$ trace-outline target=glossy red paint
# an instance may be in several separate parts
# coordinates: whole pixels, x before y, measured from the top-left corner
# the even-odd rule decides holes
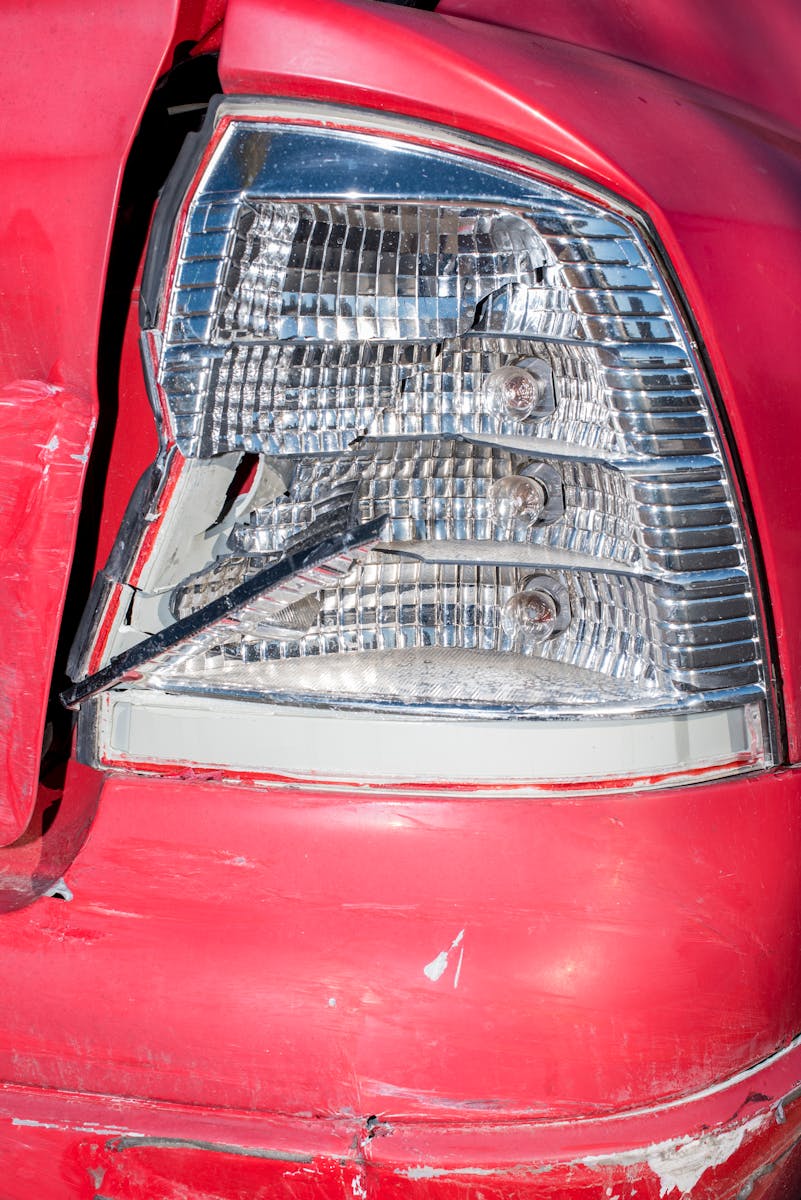
[[[5,5],[0,16],[0,36],[7,51],[4,66],[4,108],[0,148],[3,184],[0,199],[0,285],[4,316],[0,328],[0,385],[23,379],[50,380],[70,386],[94,402],[99,322],[107,260],[119,180],[135,129],[171,40],[178,5],[168,0],[126,0],[102,7],[83,0],[63,4],[36,0],[26,5]]]
[[[6,1010],[0,1037],[0,1077],[28,1085],[219,1107],[300,1113],[467,1120],[588,1116],[656,1104],[705,1088],[768,1056],[797,1034],[801,971],[797,865],[801,852],[801,777],[794,772],[670,791],[556,801],[374,797],[112,775],[98,798],[96,774],[82,767],[67,788],[72,824],[98,809],[85,846],[64,875],[72,901],[47,900],[4,916],[0,928]],[[436,980],[424,971],[444,951],[449,960]],[[43,852],[61,839],[58,818],[42,841]]]
[[[696,319],[722,394],[723,409],[742,465],[758,544],[770,583],[770,606],[778,647],[792,761],[801,753],[801,519],[794,501],[796,448],[801,442],[801,407],[797,402],[797,365],[788,348],[795,345],[799,315],[797,281],[801,272],[801,160],[797,128],[717,92],[580,45],[449,16],[375,5],[365,0],[231,0],[225,24],[220,69],[225,91],[301,96],[331,100],[433,120],[528,150],[613,190],[648,214],[675,268]],[[771,23],[773,7],[759,13],[766,30],[782,28]],[[790,53],[801,55],[801,38],[796,29]],[[696,27],[688,20],[683,34],[690,43]],[[709,42],[702,36],[695,67]]]
[[[699,5],[696,0],[673,0],[669,7],[656,0],[540,0],[535,4],[521,4],[511,0],[438,0],[437,14],[464,17],[493,25],[527,31],[594,50],[647,67],[680,80],[689,80],[775,115],[796,127],[801,109],[801,78],[797,69],[799,43],[801,39],[801,10],[795,0],[773,0],[758,13],[751,0],[727,0],[725,11],[712,5]]]
[[[43,786],[26,837],[0,853],[0,950],[5,1007],[0,1037],[0,1154],[7,1200],[324,1196],[573,1200],[654,1199],[687,1191],[704,1200],[796,1200],[800,1181],[801,911],[797,865],[801,843],[801,784],[796,770],[658,792],[530,801],[510,798],[377,796],[119,774],[106,779],[72,763],[56,818],[42,820],[51,796]],[[801,431],[791,356],[801,249],[795,133],[742,104],[596,51],[467,20],[340,0],[231,0],[221,39],[225,90],[319,97],[438,121],[531,151],[610,188],[648,212],[675,265],[708,347],[745,475],[770,587],[793,752],[798,738],[801,540],[794,500],[794,447]],[[128,143],[149,85],[177,41],[206,34],[222,14],[218,4],[183,5],[180,15],[149,1],[88,17],[82,6],[44,5],[13,14],[14,38],[30,41],[48,12],[71,85],[44,113],[57,132],[51,148],[33,118],[0,148],[17,217],[0,236],[0,255],[15,299],[0,337],[13,377],[58,375],[92,406],[97,325],[113,199]],[[118,431],[106,495],[104,536],[109,540],[149,447],[135,345],[128,337]],[[20,111],[29,101],[21,80],[42,77],[42,66],[26,57],[10,86]]]

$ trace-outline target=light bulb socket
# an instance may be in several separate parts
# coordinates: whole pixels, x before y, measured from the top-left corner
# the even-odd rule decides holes
[[[492,371],[484,381],[483,390],[486,404],[501,420],[516,424],[538,420],[554,411],[555,401],[553,374],[549,364],[538,358],[525,358]]]

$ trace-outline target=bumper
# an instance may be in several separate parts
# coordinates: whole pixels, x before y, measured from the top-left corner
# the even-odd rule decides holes
[[[780,1196],[794,1176],[801,1052],[792,1039],[801,1027],[800,780],[797,771],[670,791],[553,801],[336,795],[234,786],[207,779],[110,778],[73,766],[63,802],[43,837],[3,851],[5,914],[0,926],[5,1016],[0,1036],[3,1160],[42,1196],[152,1197],[259,1195],[459,1195],[555,1197]]]
[[[763,1064],[719,1086],[676,1103],[598,1120],[506,1124],[479,1122],[440,1125],[338,1116],[326,1120],[290,1119],[6,1087],[0,1103],[0,1158],[5,1168],[7,1200],[22,1200],[34,1194],[45,1200],[214,1200],[224,1197],[406,1197],[556,1200],[617,1200],[689,1196],[711,1200],[794,1200],[801,1184],[801,1105],[797,1081],[801,1076],[801,1045],[797,1042]]]

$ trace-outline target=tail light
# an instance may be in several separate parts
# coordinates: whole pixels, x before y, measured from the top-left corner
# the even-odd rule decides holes
[[[357,130],[338,112],[224,101],[200,146],[178,167],[162,202],[144,276],[141,341],[163,451],[135,498],[111,562],[97,583],[72,664],[82,756],[101,765],[208,767],[237,774],[401,784],[460,783],[538,790],[647,785],[753,769],[771,763],[769,708],[758,607],[741,514],[707,388],[679,308],[633,213],[575,181],[545,177],[543,165],[450,138],[447,147],[399,125]]]

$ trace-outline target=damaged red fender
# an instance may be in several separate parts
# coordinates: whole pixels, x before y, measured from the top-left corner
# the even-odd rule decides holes
[[[95,419],[91,401],[42,382],[23,382],[0,389],[0,606],[0,660],[3,676],[0,697],[0,745],[4,754],[0,779],[0,844],[7,845],[23,833],[31,817],[36,797],[46,704],[79,515],[81,495]]]
[[[33,4],[5,6],[0,16],[0,37],[7,52],[4,61],[4,111],[0,131],[0,471],[0,660],[3,672],[0,706],[0,745],[4,764],[0,789],[0,844],[7,845],[23,833],[34,809],[47,698],[76,533],[87,460],[97,415],[97,348],[109,246],[122,170],[136,127],[175,31],[177,2],[134,0],[99,8],[85,1],[56,5],[37,0]]]

